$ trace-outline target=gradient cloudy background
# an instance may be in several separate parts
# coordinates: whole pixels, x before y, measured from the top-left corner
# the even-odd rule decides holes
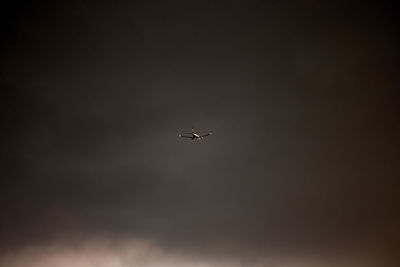
[[[2,130],[0,206],[0,266],[105,267],[234,266],[275,267],[398,266],[400,245],[399,188],[400,167],[399,34],[399,5],[392,1],[286,1],[8,1],[1,10],[2,29],[0,53],[0,71]],[[178,139],[178,133],[188,131],[192,126],[215,133],[203,143]]]

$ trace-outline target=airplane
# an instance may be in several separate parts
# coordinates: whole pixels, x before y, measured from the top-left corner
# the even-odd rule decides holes
[[[203,138],[208,136],[211,135],[211,132],[209,132],[205,134],[200,135],[199,133],[195,131],[194,127],[192,127],[192,129],[191,133],[187,133],[179,134],[179,137],[185,138],[189,138],[193,140],[202,140]]]

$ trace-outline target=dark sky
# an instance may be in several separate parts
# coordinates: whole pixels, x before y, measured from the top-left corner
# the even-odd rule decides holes
[[[29,266],[53,267],[202,266],[286,266],[391,266],[400,265],[400,153],[399,5],[394,1],[298,1],[8,1],[1,10],[0,76],[2,129],[1,133],[0,242],[0,265],[12,267]],[[179,139],[178,134],[189,130],[193,126],[203,132],[212,131],[212,136],[201,142]]]

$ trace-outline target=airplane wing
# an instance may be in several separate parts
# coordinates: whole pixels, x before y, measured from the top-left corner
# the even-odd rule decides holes
[[[207,133],[200,136],[201,137],[205,137],[211,135],[211,131],[210,133]]]
[[[179,137],[188,138],[190,138],[191,140],[192,136],[187,136],[180,134],[179,133]]]

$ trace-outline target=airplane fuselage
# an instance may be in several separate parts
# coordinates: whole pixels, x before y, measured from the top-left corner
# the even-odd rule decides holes
[[[179,137],[183,137],[192,139],[193,140],[203,140],[204,138],[205,137],[210,135],[211,133],[211,132],[204,134],[199,134],[199,133],[194,131],[194,130],[193,128],[191,133],[187,133],[179,134]]]

